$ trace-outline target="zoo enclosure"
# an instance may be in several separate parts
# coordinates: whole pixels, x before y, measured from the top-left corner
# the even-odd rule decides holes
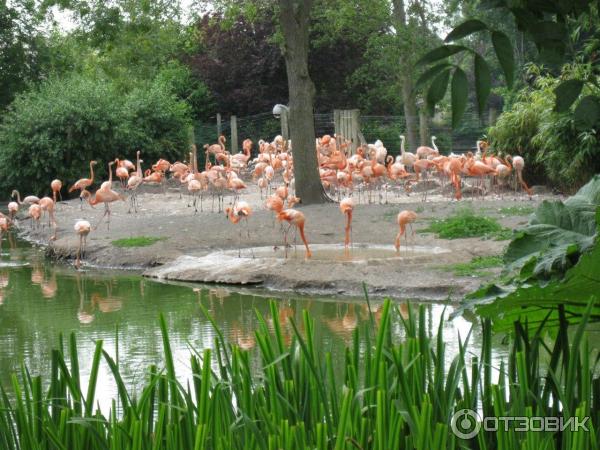
[[[233,153],[240,151],[243,139],[250,138],[254,143],[253,152],[256,152],[258,139],[271,140],[277,135],[282,133],[281,119],[275,117],[269,112],[243,117],[232,116],[225,120],[219,115],[214,123],[196,122],[194,129],[194,138],[199,151],[205,143],[215,143],[220,133],[227,137],[227,149]],[[336,129],[335,125],[337,121],[339,127],[341,118],[343,134],[352,133],[352,127],[346,130],[347,123],[356,120],[360,133],[367,143],[372,143],[380,138],[390,155],[395,156],[400,153],[400,135],[406,132],[405,116],[397,115],[358,115],[358,119],[353,119],[351,111],[359,110],[338,110],[328,113],[318,113],[314,114],[315,131],[317,136],[328,134],[333,135]],[[437,136],[436,144],[442,154],[461,153],[474,149],[476,141],[486,133],[487,125],[487,118],[482,119],[475,113],[467,112],[464,117],[459,128],[453,130],[450,125],[450,118],[436,117],[429,120],[429,137],[427,145],[431,145],[430,136]],[[204,152],[198,151],[199,164],[204,164]],[[407,147],[406,151],[416,151]]]

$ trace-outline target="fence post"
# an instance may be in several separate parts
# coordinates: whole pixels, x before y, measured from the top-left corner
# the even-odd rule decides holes
[[[289,111],[285,108],[283,108],[280,117],[281,134],[285,141],[289,141]]]
[[[217,138],[221,136],[222,132],[221,114],[219,113],[217,113]]]
[[[238,147],[238,140],[237,121],[237,117],[233,114],[230,119],[231,129],[231,144],[230,153],[233,154],[237,153]]]
[[[360,127],[360,110],[354,109],[349,111],[350,115],[349,119],[350,125],[350,133],[349,137],[351,140],[351,149],[350,153],[354,155],[359,145],[360,137],[359,139]]]
[[[420,145],[423,146],[427,146],[429,141],[428,134],[428,118],[424,104],[419,109],[419,123]]]

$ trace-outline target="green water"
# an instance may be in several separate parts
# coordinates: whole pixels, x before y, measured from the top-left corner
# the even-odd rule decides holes
[[[140,387],[150,364],[162,365],[162,345],[157,316],[162,312],[167,320],[178,374],[184,380],[189,372],[190,345],[198,349],[213,346],[214,330],[199,308],[201,303],[211,312],[226,338],[251,351],[255,346],[253,331],[256,325],[256,309],[269,320],[269,298],[276,298],[280,306],[280,320],[293,317],[300,321],[303,308],[308,310],[316,321],[317,337],[323,350],[330,350],[338,361],[342,357],[344,345],[350,343],[353,330],[369,321],[366,303],[360,299],[312,298],[248,290],[242,293],[223,287],[200,287],[196,285],[165,284],[123,271],[90,270],[78,272],[71,266],[52,264],[44,260],[40,251],[19,242],[9,251],[5,243],[0,260],[0,383],[6,386],[11,373],[18,370],[23,362],[35,374],[49,374],[50,351],[57,346],[59,333],[77,335],[83,380],[87,379],[95,340],[102,339],[106,350],[113,356],[118,352],[121,374],[132,390]],[[448,346],[448,360],[458,352],[457,333],[465,337],[473,324],[461,318],[445,324],[443,332]],[[107,366],[103,364],[98,383],[99,402],[105,406],[117,393]],[[446,316],[453,310],[449,305],[427,304],[431,330],[436,330],[443,312]],[[381,307],[382,301],[374,301],[371,305],[376,319]],[[505,348],[499,344],[494,350],[496,360],[504,355]],[[471,341],[476,349],[480,336],[476,327]],[[400,326],[394,329],[398,339],[403,338]],[[407,303],[400,303],[402,313],[407,313]],[[284,330],[291,339],[291,329],[288,325]],[[255,351],[254,360],[257,365],[260,361]]]

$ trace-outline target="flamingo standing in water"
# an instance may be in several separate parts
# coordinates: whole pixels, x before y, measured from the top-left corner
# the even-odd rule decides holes
[[[229,220],[233,224],[238,224],[243,218],[246,223],[247,234],[249,238],[250,234],[248,222],[248,219],[252,213],[252,210],[248,203],[244,201],[239,201],[233,206],[228,206],[225,210],[225,214]],[[239,238],[238,257],[241,257],[241,246],[242,238],[241,236],[242,232],[240,227],[239,234]]]
[[[79,243],[75,265],[76,268],[79,269],[81,261],[83,254],[85,250],[85,246],[87,241],[87,237],[91,230],[91,225],[89,221],[83,220],[79,220],[75,223],[74,228],[75,232],[79,235]]]
[[[345,198],[341,200],[339,207],[342,213],[346,216],[345,239],[344,243],[346,253],[348,250],[350,244],[351,246],[351,230],[352,230],[351,226],[352,216],[354,205],[352,198]]]
[[[412,231],[412,224],[417,218],[416,212],[409,210],[403,210],[398,214],[397,218],[397,222],[399,227],[399,231],[396,237],[395,242],[395,247],[397,252],[401,251],[400,250],[400,243],[402,235],[405,235],[406,239],[406,226],[410,224],[412,232],[414,236],[414,231]]]
[[[284,233],[284,243],[286,255],[287,258],[287,235],[291,226],[295,226],[299,232],[306,249],[305,254],[305,259],[309,259],[312,255],[307,241],[304,233],[305,217],[303,213],[297,210],[293,209],[287,209],[280,211],[277,215],[277,220],[281,222],[281,221],[285,221],[289,223],[289,227]]]

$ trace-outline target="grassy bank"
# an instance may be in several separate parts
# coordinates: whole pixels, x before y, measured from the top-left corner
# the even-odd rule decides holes
[[[476,357],[465,351],[471,335],[463,336],[459,354],[449,361],[441,331],[432,336],[424,307],[403,316],[389,300],[378,315],[372,315],[368,327],[355,331],[354,343],[346,349],[343,367],[334,367],[331,355],[314,344],[315,324],[306,311],[302,323],[291,322],[295,337],[286,345],[275,302],[271,304],[272,324],[260,316],[255,336],[261,362],[257,371],[251,367],[251,353],[226,344],[224,336],[216,328],[215,350],[200,350],[189,355],[193,376],[188,385],[178,383],[165,320],[160,320],[164,350],[164,368],[149,366],[146,386],[136,397],[129,394],[119,372],[118,361],[96,344],[87,391],[82,391],[77,344],[74,336],[52,353],[51,374],[35,377],[24,368],[21,374],[12,378],[12,386],[3,386],[0,399],[0,449],[130,450],[151,449],[179,450],[186,449],[336,449],[448,449],[471,448],[510,450],[519,448],[542,449],[597,449],[600,380],[593,377],[593,365],[585,334],[586,318],[568,335],[565,316],[554,340],[549,340],[541,330],[528,330],[525,324],[516,324],[509,360],[492,368],[490,325],[484,322],[481,349]],[[552,432],[482,431],[470,440],[459,439],[451,430],[451,419],[456,411],[473,408],[486,416],[533,416],[592,417],[587,423],[590,432]],[[98,370],[102,359],[110,366],[119,394],[110,412],[101,413],[95,406]],[[360,331],[368,337],[367,345],[361,348],[357,336]],[[393,339],[392,329],[403,328],[402,341]]]

